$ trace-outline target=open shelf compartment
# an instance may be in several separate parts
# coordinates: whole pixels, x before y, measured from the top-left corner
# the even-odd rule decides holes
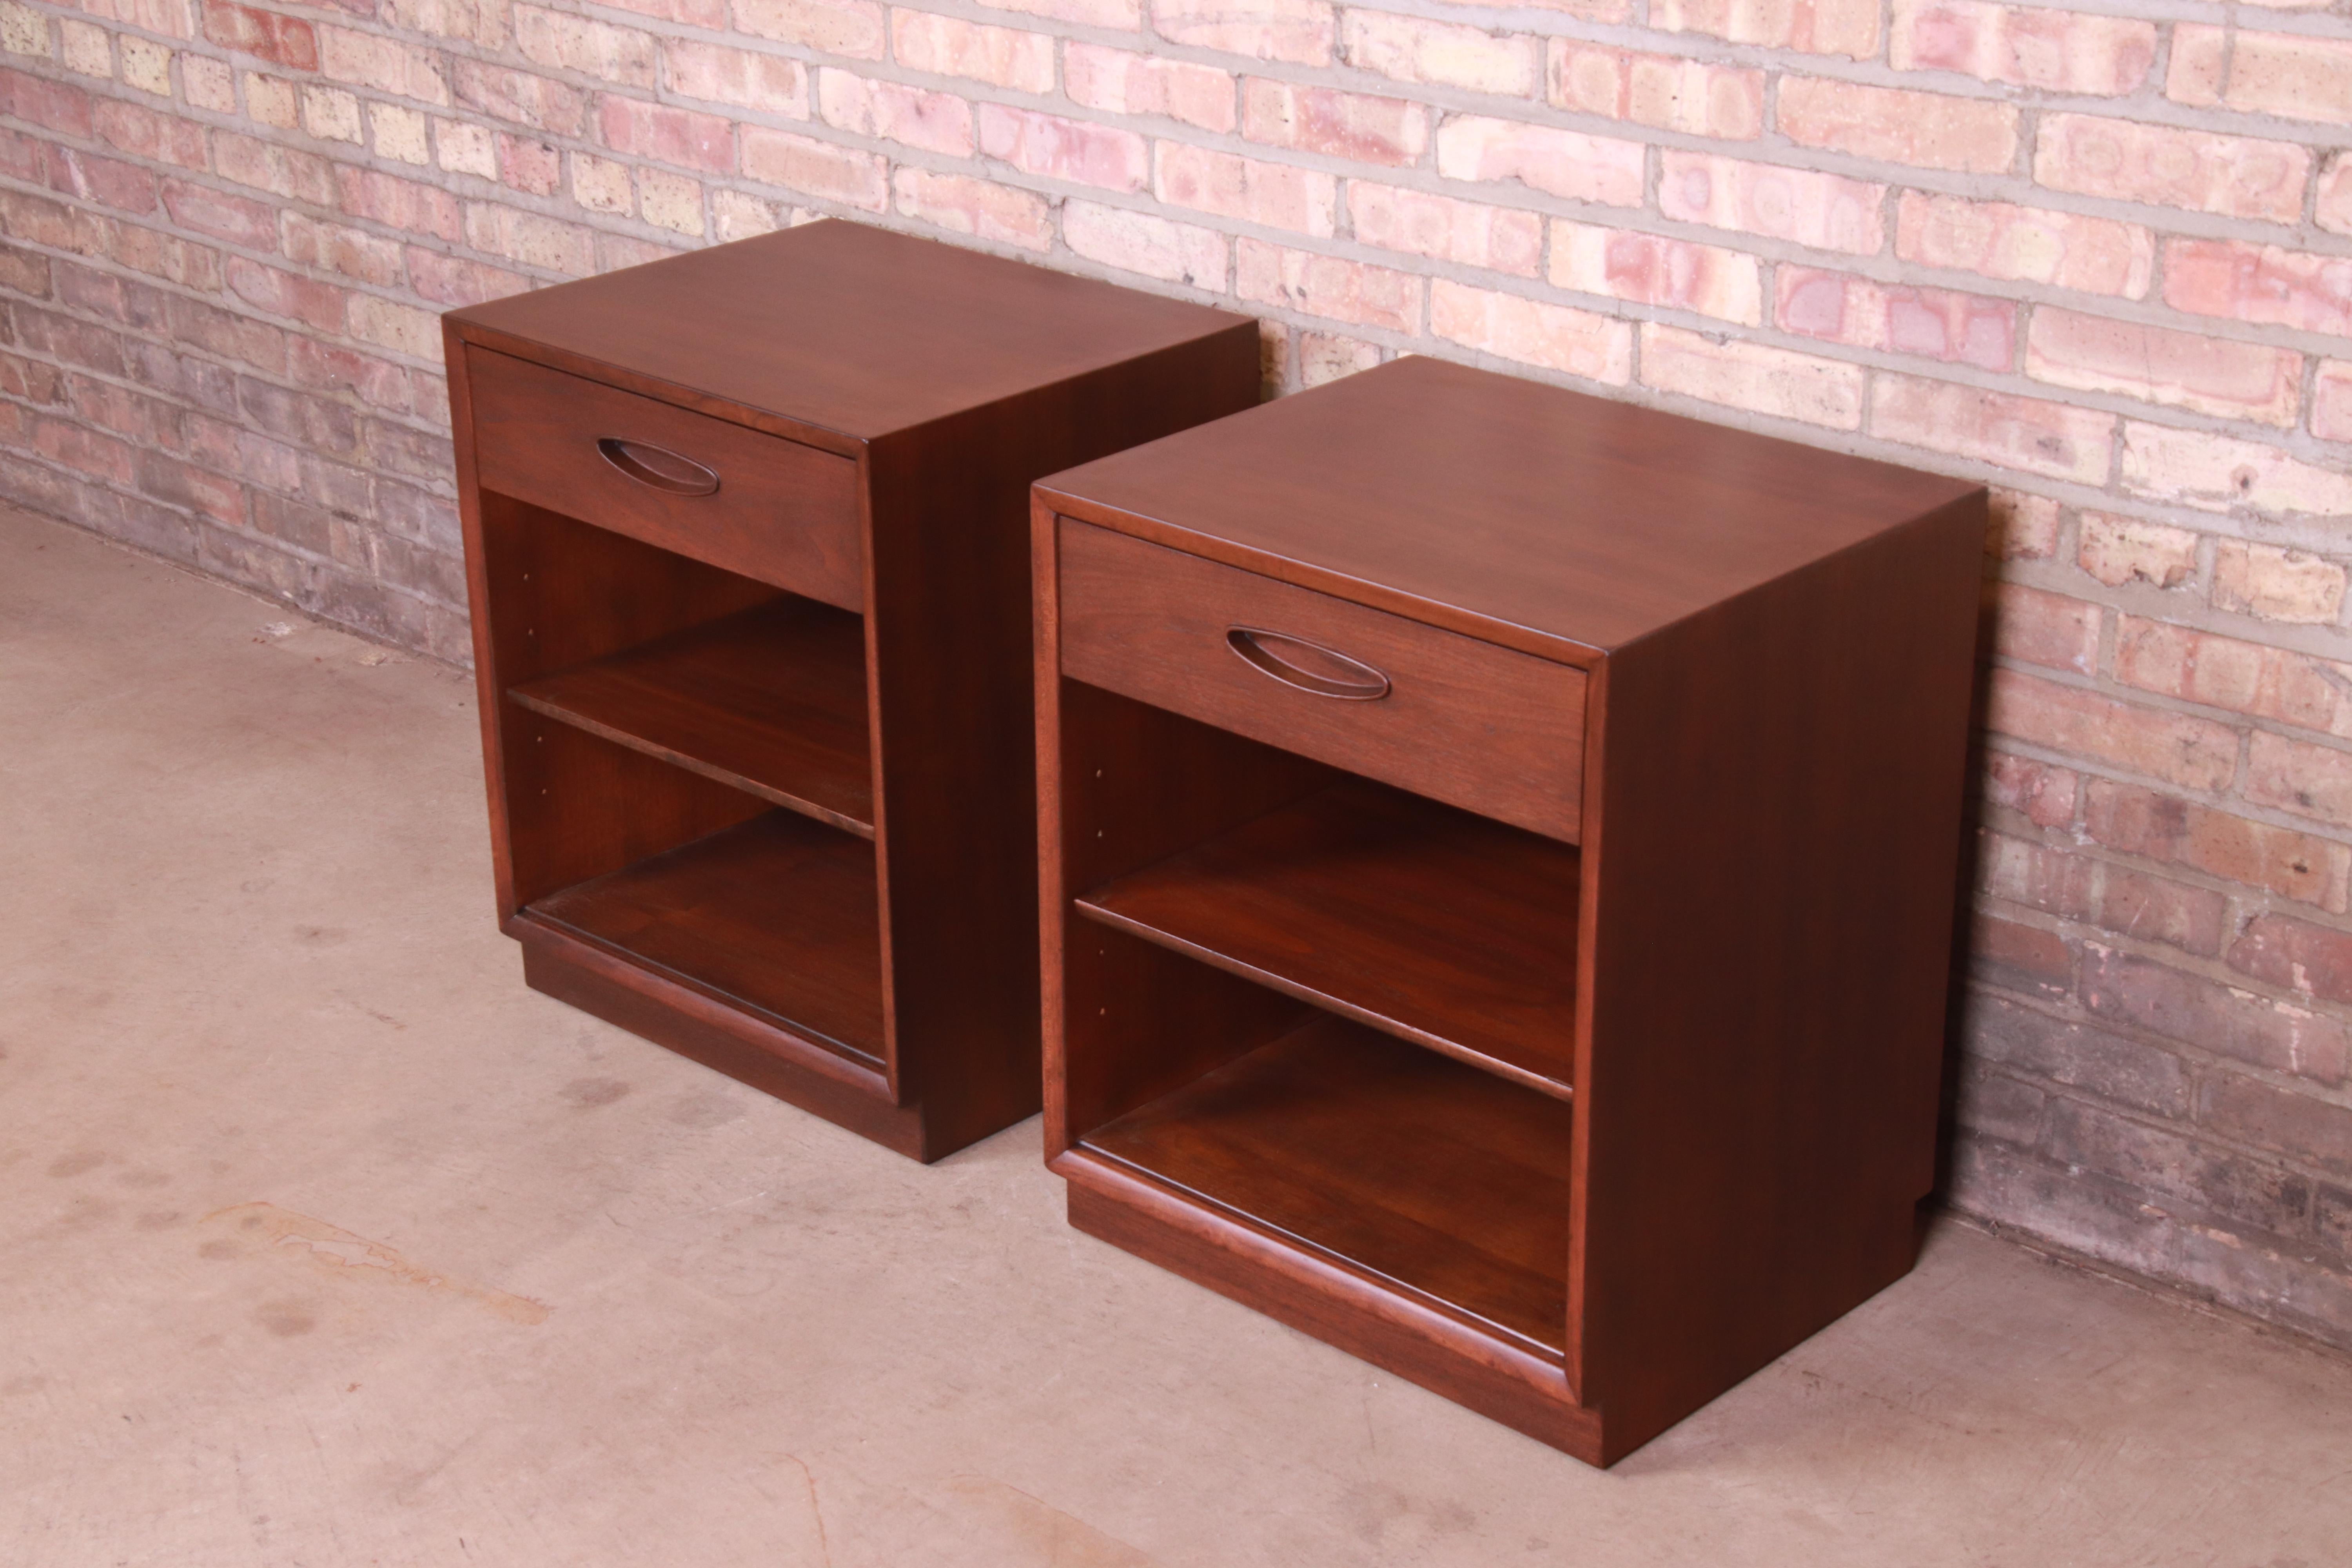
[[[1084,894],[1075,905],[1087,917],[1447,1055],[1558,1100],[1571,1096],[1580,856],[1577,847],[1360,779],[1345,779]]]
[[[526,908],[526,914],[758,1016],[803,1038],[878,1069],[885,1057],[879,918],[873,847],[861,839],[792,812],[772,811],[539,899]]]
[[[1301,1026],[1086,1134],[1079,1146],[1433,1304],[1488,1331],[1555,1357],[1564,1352],[1569,1248],[1570,1105],[1344,1019],[1318,1013]]]
[[[862,616],[807,599],[786,596],[608,656],[517,684],[509,699],[531,710],[690,770],[866,839],[874,837],[872,773]]]

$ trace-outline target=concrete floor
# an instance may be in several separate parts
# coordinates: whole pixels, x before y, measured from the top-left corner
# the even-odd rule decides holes
[[[1585,1467],[1067,1229],[1032,1122],[926,1170],[522,988],[517,950],[494,931],[469,681],[49,523],[0,513],[0,1563],[17,1568],[110,1564],[924,1565],[1081,1568],[1341,1564],[2138,1565],[2313,1568],[2352,1562],[2352,1363],[2059,1266],[1963,1227],[1944,1228],[1912,1277],[1607,1474]]]

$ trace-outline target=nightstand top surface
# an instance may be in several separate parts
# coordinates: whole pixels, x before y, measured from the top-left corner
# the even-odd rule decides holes
[[[599,364],[856,439],[869,440],[1153,352],[1234,329],[1242,317],[856,223],[830,219],[451,312],[468,341],[593,374]]]
[[[1968,496],[1979,486],[1426,358],[1410,357],[1055,475],[1039,487],[1068,513],[1407,614],[1419,605],[1599,649],[1621,646],[1723,600]]]

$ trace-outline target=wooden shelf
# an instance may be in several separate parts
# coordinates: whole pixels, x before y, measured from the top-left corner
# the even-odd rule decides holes
[[[1076,905],[1087,916],[1561,1099],[1570,1096],[1580,858],[1576,847],[1379,785],[1351,779],[1085,894]]]
[[[1325,1016],[1086,1135],[1081,1145],[1506,1335],[1557,1355],[1565,1347],[1571,1107],[1339,1018]]]
[[[856,838],[793,814],[772,812],[536,900],[527,912],[869,1065],[879,1067],[884,1052],[880,935],[873,849]]]
[[[703,774],[868,839],[875,837],[862,617],[811,600],[789,596],[593,662],[516,685],[508,694],[523,707]]]

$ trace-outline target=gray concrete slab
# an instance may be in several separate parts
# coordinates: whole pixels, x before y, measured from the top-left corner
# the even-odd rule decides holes
[[[2313,1568],[2352,1561],[2352,1363],[1946,1226],[1915,1275],[1617,1468],[1601,1474],[1067,1229],[1031,1121],[928,1171],[522,988],[516,951],[494,931],[469,682],[52,523],[0,514],[0,1563],[26,1568],[111,1564],[985,1565],[1109,1568],[1327,1564],[2214,1565]]]

